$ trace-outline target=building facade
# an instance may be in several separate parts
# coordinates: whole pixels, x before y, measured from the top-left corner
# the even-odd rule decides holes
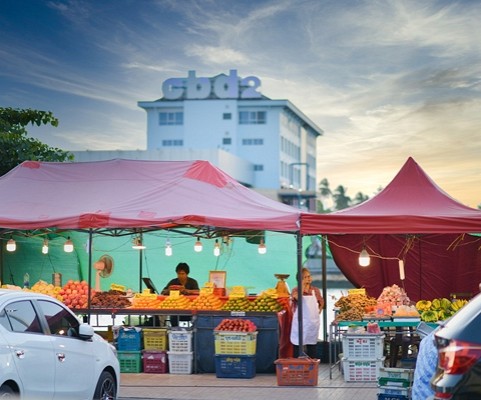
[[[236,70],[231,70],[228,75],[222,74],[209,78],[196,76],[196,71],[190,71],[186,78],[171,78],[164,81],[162,87],[163,97],[153,101],[141,101],[137,104],[147,112],[147,151],[100,151],[74,152],[75,161],[90,161],[112,158],[124,158],[166,160],[184,160],[201,159],[209,161],[245,185],[285,203],[311,210],[315,208],[317,138],[323,134],[322,130],[288,100],[271,100],[260,93],[260,79],[254,76],[243,78],[239,77]]]

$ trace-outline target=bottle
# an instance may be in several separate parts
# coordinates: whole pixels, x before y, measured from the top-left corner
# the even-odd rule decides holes
[[[24,274],[24,278],[23,287],[26,288],[30,288],[29,278],[29,274],[27,273]]]

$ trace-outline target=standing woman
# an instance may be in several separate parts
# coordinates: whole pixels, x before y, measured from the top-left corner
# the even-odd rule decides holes
[[[302,306],[303,322],[302,322],[304,353],[312,358],[317,358],[317,347],[320,325],[320,314],[324,306],[324,300],[319,289],[316,287],[312,286],[312,278],[309,269],[305,267],[302,270]],[[293,305],[293,314],[290,339],[294,347],[294,354],[302,355],[299,349],[298,309],[298,297],[299,287],[294,287],[291,294]]]

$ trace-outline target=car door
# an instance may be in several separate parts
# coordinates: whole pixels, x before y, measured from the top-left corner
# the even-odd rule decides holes
[[[55,369],[54,352],[51,337],[45,333],[32,302],[27,300],[9,302],[0,311],[0,324],[4,327],[3,336],[12,354],[20,383],[23,388],[22,397],[29,399],[53,399]]]
[[[49,300],[39,300],[37,303],[48,324],[55,354],[55,394],[53,398],[61,400],[69,399],[70,400],[91,398],[96,384],[95,374],[96,374],[95,364],[96,356],[94,353],[94,342],[82,340],[78,336],[79,320],[67,308]]]

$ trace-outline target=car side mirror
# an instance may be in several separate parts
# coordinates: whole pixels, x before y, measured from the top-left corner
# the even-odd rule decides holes
[[[94,335],[94,331],[93,327],[86,323],[83,323],[79,325],[79,337],[84,340],[91,340]]]

